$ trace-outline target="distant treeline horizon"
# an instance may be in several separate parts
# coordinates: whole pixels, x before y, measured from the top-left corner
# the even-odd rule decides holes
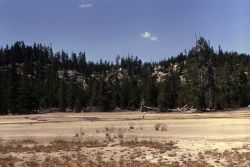
[[[115,61],[100,60],[96,62],[86,60],[85,52],[81,52],[77,54],[73,52],[69,54],[64,51],[54,53],[52,47],[45,46],[40,44],[27,45],[23,42],[17,42],[11,46],[1,47],[0,52],[0,114],[27,114],[36,112],[39,109],[59,108],[63,112],[67,110],[78,112],[85,110],[86,107],[96,107],[103,111],[111,111],[117,108],[129,110],[135,110],[141,108],[141,105],[148,107],[156,108],[160,111],[168,111],[175,108],[186,106],[197,109],[198,111],[217,110],[225,110],[230,108],[247,107],[250,103],[250,56],[247,54],[240,54],[236,52],[224,52],[220,46],[217,51],[202,37],[197,40],[195,45],[190,50],[173,57],[156,62],[144,62],[137,57],[130,56],[124,57],[117,56]]]

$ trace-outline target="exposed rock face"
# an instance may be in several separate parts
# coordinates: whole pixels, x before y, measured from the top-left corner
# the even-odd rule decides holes
[[[157,82],[161,82],[165,80],[167,75],[167,73],[165,69],[159,65],[154,68],[153,76],[156,76],[157,80]]]
[[[83,76],[84,75],[75,70],[59,70],[58,73],[58,77],[61,79],[67,79],[72,80],[79,83],[84,87],[86,87],[87,86],[85,77]]]

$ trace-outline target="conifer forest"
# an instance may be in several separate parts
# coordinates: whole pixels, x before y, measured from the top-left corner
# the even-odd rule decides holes
[[[75,53],[70,53],[63,51],[57,52],[53,52],[53,48],[39,44],[27,45],[23,42],[17,42],[10,46],[5,46],[0,48],[0,114],[26,114],[35,113],[42,109],[50,109],[55,108],[63,112],[68,111],[74,112],[87,111],[88,108],[95,108],[101,111],[113,111],[117,109],[132,110],[140,109],[142,104],[149,107],[156,108],[158,111],[167,112],[177,108],[181,108],[185,105],[202,112],[207,110],[211,111],[226,110],[236,108],[245,107],[250,104],[250,55],[225,51],[219,46],[215,48],[208,41],[202,37],[198,38],[191,49],[167,59],[163,57],[161,61],[157,62],[144,62],[137,57],[130,55],[123,57],[118,55],[115,61],[100,60],[95,62],[89,61],[85,52]]]

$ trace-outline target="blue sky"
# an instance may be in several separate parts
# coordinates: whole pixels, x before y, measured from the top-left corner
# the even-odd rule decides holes
[[[250,0],[0,0],[0,45],[12,44],[16,41],[23,41],[29,44],[36,42],[48,45],[52,44],[54,51],[59,51],[63,49],[69,52],[73,51],[77,52],[81,51],[85,51],[89,60],[96,60],[100,59],[115,60],[116,55],[126,56],[130,54],[138,57],[145,61],[156,61],[173,56],[175,56],[186,49],[190,49],[195,44],[195,34],[204,36],[212,44],[216,50],[220,44],[223,50],[250,53]]]

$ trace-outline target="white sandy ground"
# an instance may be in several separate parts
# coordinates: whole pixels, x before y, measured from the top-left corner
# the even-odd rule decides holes
[[[222,152],[226,150],[234,150],[250,152],[250,109],[242,109],[236,111],[226,112],[204,113],[193,113],[189,112],[181,113],[146,113],[143,120],[143,113],[137,112],[126,112],[100,113],[53,113],[33,115],[11,116],[4,116],[0,117],[0,138],[7,141],[12,139],[19,140],[30,138],[38,141],[44,143],[54,139],[59,136],[65,138],[71,138],[84,133],[81,137],[85,140],[105,140],[107,132],[105,128],[113,128],[113,131],[108,132],[113,140],[108,147],[100,148],[86,148],[82,151],[90,157],[94,157],[98,152],[102,152],[102,159],[107,160],[112,159],[116,160],[125,155],[130,159],[128,155],[137,152],[142,152],[142,155],[135,157],[139,160],[148,160],[156,164],[160,161],[169,162],[179,161],[186,158],[193,160],[200,158],[198,154],[207,150],[212,150],[218,152]],[[135,139],[162,142],[175,141],[178,148],[169,152],[161,153],[156,149],[145,148],[143,147],[133,149],[120,146],[118,136],[121,131],[124,140],[131,140]],[[210,157],[205,157],[205,160],[213,166],[226,166],[227,164],[223,158],[218,162],[214,159]],[[156,131],[155,126],[156,122],[167,126],[167,131]],[[234,166],[238,166],[250,165],[249,161],[242,163],[234,164]],[[12,153],[15,156],[25,156],[25,152],[23,155]],[[129,129],[132,124],[135,129]],[[36,156],[42,154],[37,152]]]

